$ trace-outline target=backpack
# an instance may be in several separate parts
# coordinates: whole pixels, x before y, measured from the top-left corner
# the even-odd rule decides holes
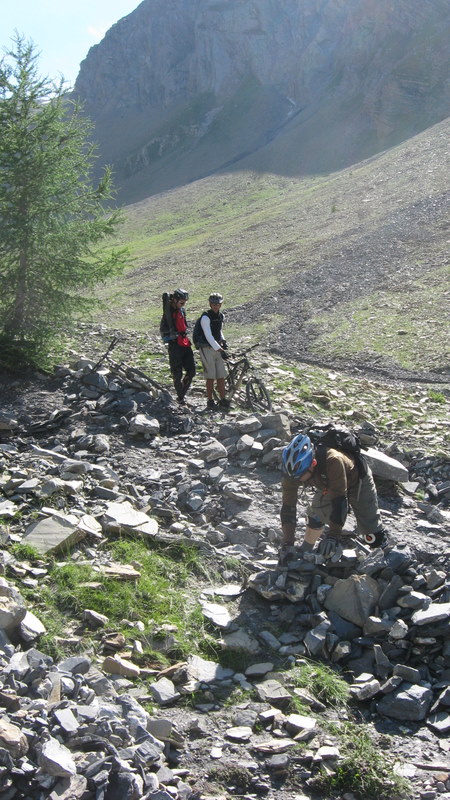
[[[202,317],[204,316],[204,312],[198,318],[195,323],[192,334],[192,340],[195,347],[197,350],[201,346],[207,344],[207,342],[201,323]]]
[[[340,426],[336,426],[332,423],[325,425],[317,425],[306,431],[315,449],[315,455],[321,477],[326,477],[326,471],[325,467],[326,459],[326,452],[327,448],[332,448],[354,456],[356,465],[361,479],[367,472],[367,466],[363,455],[361,442],[358,436],[353,430]]]
[[[171,295],[165,291],[162,296],[163,312],[160,323],[160,334],[164,344],[176,339],[177,333],[173,325],[172,312],[170,303],[171,299]]]

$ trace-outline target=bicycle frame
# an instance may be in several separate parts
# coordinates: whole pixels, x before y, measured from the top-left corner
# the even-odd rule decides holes
[[[230,397],[232,397],[240,390],[245,376],[251,369],[250,363],[246,357],[240,357],[237,361],[232,364],[228,371],[228,374],[225,380],[227,384]]]
[[[256,348],[259,344],[255,344],[236,356],[236,360],[229,365],[228,370],[228,374],[225,379],[228,386],[228,391],[231,399],[241,388],[243,381],[248,372],[252,371],[253,369],[247,356],[247,354]]]

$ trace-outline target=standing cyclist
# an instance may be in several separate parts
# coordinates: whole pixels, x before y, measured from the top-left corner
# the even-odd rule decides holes
[[[224,362],[227,357],[227,344],[223,335],[223,324],[224,316],[221,310],[223,296],[216,292],[209,296],[210,309],[201,315],[201,327],[203,336],[199,344],[199,352],[203,367],[206,381],[207,409],[212,410],[217,408],[213,398],[214,384],[216,380],[219,398],[218,409],[228,410],[231,405],[225,396],[225,384],[226,370]]]
[[[188,291],[178,288],[171,294],[163,294],[164,306],[164,312],[161,320],[160,331],[164,342],[168,343],[169,363],[174,385],[179,403],[184,404],[186,394],[190,386],[196,371],[194,356],[190,340],[187,335],[187,328],[186,313],[184,307],[189,297]]]

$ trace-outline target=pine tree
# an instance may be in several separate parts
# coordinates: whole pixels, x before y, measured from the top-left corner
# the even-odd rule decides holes
[[[34,45],[16,34],[13,50],[7,52],[0,64],[0,356],[5,364],[7,354],[26,363],[34,363],[47,352],[53,338],[61,332],[76,312],[82,312],[92,306],[92,287],[123,269],[125,250],[114,249],[104,240],[114,235],[121,218],[119,210],[106,208],[114,196],[110,170],[106,167],[97,185],[92,178],[96,147],[90,140],[93,125],[83,116],[81,106],[67,96],[62,78],[59,84],[38,76]]]

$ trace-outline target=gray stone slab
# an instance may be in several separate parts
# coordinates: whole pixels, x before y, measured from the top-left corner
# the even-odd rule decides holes
[[[268,679],[263,681],[256,686],[257,691],[262,701],[270,704],[276,707],[285,707],[292,701],[292,695],[280,682],[274,679]]]
[[[189,679],[191,679],[206,683],[224,680],[227,680],[233,676],[234,672],[232,669],[222,667],[221,665],[215,662],[204,659],[202,657],[193,655],[188,657],[187,664],[187,671]]]
[[[166,706],[175,702],[179,699],[180,695],[176,689],[172,681],[167,678],[163,677],[148,687],[154,700],[161,706]]]
[[[390,694],[385,695],[378,705],[378,712],[384,715],[395,719],[409,721],[419,721],[425,719],[432,702],[433,694],[431,690],[425,687],[406,683],[401,683],[399,689]]]
[[[231,617],[227,608],[216,603],[205,601],[201,601],[202,612],[204,616],[220,628],[225,630],[231,625]]]
[[[69,548],[85,537],[86,533],[75,525],[61,518],[53,517],[49,517],[33,523],[28,527],[22,543],[35,548],[40,554],[44,555],[51,552],[56,552]]]
[[[427,725],[434,731],[439,735],[448,733],[450,730],[450,713],[443,711],[436,713],[431,715],[427,720]]]
[[[67,733],[73,733],[77,731],[79,727],[78,721],[73,712],[70,708],[61,708],[54,710],[54,715],[58,723],[63,730]]]
[[[423,625],[432,624],[450,619],[450,602],[446,603],[433,603],[426,609],[421,609],[415,612],[412,616],[412,622],[417,625],[421,626]]]
[[[43,743],[42,750],[39,757],[39,765],[44,772],[54,777],[70,777],[76,775],[76,766],[71,754],[67,748],[54,738],[51,738]]]
[[[379,588],[377,582],[369,576],[362,576],[352,575],[347,579],[339,580],[327,594],[325,600],[324,606],[328,609],[336,612],[343,618],[361,627],[362,627],[375,608],[379,595]]]
[[[370,447],[364,451],[364,455],[374,475],[383,479],[401,482],[407,482],[409,478],[408,470],[397,460],[390,457],[380,451]]]

